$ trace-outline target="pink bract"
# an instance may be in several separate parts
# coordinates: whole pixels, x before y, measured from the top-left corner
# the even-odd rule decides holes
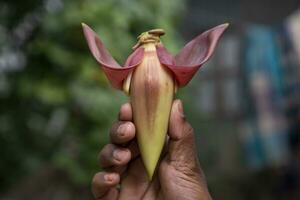
[[[228,24],[222,24],[204,32],[185,45],[177,55],[173,57],[162,44],[156,45],[158,58],[163,65],[170,69],[176,80],[179,87],[185,86],[192,78],[198,70],[212,55],[219,39],[228,26]],[[91,28],[84,24],[83,25],[83,30],[91,52],[100,65],[101,64],[106,75],[113,87],[122,90],[123,82],[130,73],[142,62],[144,55],[144,51],[143,47],[137,48],[128,58],[124,66],[119,65],[113,58],[100,39]]]

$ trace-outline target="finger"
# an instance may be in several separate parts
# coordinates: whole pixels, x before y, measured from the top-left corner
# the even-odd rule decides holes
[[[102,150],[99,155],[99,159],[100,165],[104,168],[110,167],[113,166],[118,166],[125,165],[130,161],[131,157],[131,153],[129,149],[127,148],[122,148],[117,146],[113,144],[107,144]]]
[[[137,142],[136,140],[133,140],[126,148],[120,147],[113,144],[108,144],[103,148],[98,157],[99,161],[101,167],[105,168],[113,166],[118,166],[127,165],[129,161],[135,159],[140,153]],[[114,155],[114,154],[118,154],[118,151],[125,151],[125,156],[120,155],[116,156],[122,158],[120,159],[115,160]],[[117,150],[117,153],[114,153],[115,150]],[[122,154],[124,152],[120,153]],[[126,154],[129,153],[129,155]]]
[[[197,154],[195,146],[194,135],[193,129],[191,126],[185,119],[183,108],[182,104],[180,100],[175,100],[173,103],[171,111],[169,126],[168,135],[169,133],[168,151],[168,155],[170,160],[182,163],[191,163],[192,165],[196,165],[197,163]]]
[[[99,172],[94,177],[92,183],[92,191],[95,198],[95,199],[99,200],[101,199],[102,200],[106,199],[113,200],[117,199],[118,193],[117,189],[114,187],[120,182],[120,178],[119,174],[115,173]]]
[[[123,122],[125,121],[118,121],[120,122],[116,122],[112,127],[110,131],[110,139],[112,143],[117,144],[125,144],[131,140],[135,137],[135,127],[133,123],[129,121]]]
[[[183,110],[182,104],[180,100],[175,100],[173,103],[170,116],[169,128],[168,131],[169,139],[167,147],[167,154],[162,161],[159,169],[160,181],[162,190],[167,191],[172,190],[174,186],[170,182],[187,183],[190,187],[195,189],[190,194],[190,196],[195,199],[200,196],[202,196],[206,199],[211,199],[207,188],[206,181],[203,171],[201,169],[198,159],[196,150],[193,130],[190,124],[186,121]],[[167,199],[183,199],[185,196],[175,195],[172,193],[167,193],[165,197]]]
[[[173,104],[171,110],[169,125],[168,134],[169,135],[171,140],[179,140],[181,139],[191,132],[193,132],[192,128],[188,122],[187,122],[184,114],[182,102],[178,99],[173,102]]]
[[[120,109],[119,116],[119,120],[122,121],[132,121],[132,108],[130,103],[126,103],[122,105]]]

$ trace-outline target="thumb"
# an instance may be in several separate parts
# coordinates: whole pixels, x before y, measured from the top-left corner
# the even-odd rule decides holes
[[[191,126],[185,119],[182,104],[180,100],[175,100],[173,103],[170,116],[168,133],[169,137],[166,155],[162,161],[159,170],[161,187],[166,199],[186,199],[187,193],[191,199],[211,199],[207,186],[204,174],[199,163],[195,146],[194,134]]]
[[[182,103],[180,100],[175,100],[172,106],[170,118],[168,136],[169,134],[168,151],[168,156],[170,161],[176,161],[177,164],[182,163],[186,165],[186,161],[187,162],[195,167],[198,165],[198,161],[194,138],[194,132],[192,127],[186,120],[184,114]]]

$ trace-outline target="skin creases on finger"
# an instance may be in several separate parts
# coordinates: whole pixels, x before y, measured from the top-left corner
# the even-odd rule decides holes
[[[101,167],[105,168],[114,166],[118,166],[125,165],[130,161],[131,157],[131,153],[129,149],[127,148],[120,147],[113,144],[107,144],[102,150],[99,154],[99,162]]]
[[[106,171],[119,173],[122,176],[125,170],[127,169],[128,165],[129,162],[134,160],[138,157],[140,153],[139,150],[136,140],[132,140],[128,145],[126,149],[127,149],[130,151],[131,155],[129,160],[128,161],[128,162],[123,162],[123,164],[114,164],[113,162],[110,164],[102,163],[103,161],[103,159],[100,163],[100,155],[103,151],[99,154],[99,158],[100,166],[102,166]],[[118,146],[115,147],[118,148]],[[105,151],[105,148],[104,149]]]
[[[110,131],[110,139],[113,144],[120,144],[124,145],[126,144],[135,137],[135,127],[133,123],[129,121],[119,121],[114,124]]]

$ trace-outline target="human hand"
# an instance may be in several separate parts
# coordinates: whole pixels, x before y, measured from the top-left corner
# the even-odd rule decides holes
[[[200,166],[197,155],[195,146],[193,130],[191,126],[185,119],[182,104],[180,100],[174,100],[172,107],[170,117],[168,133],[168,137],[161,160],[158,164],[156,172],[151,182],[149,181],[140,156],[135,134],[136,134],[135,127],[132,121],[132,109],[129,103],[122,105],[119,116],[119,121],[112,126],[110,133],[110,143],[103,148],[99,155],[100,164],[105,171],[95,174],[92,183],[92,190],[94,195],[97,200],[140,200],[144,199],[151,200],[163,199],[170,200],[207,200],[211,199],[206,183],[205,178]]]

